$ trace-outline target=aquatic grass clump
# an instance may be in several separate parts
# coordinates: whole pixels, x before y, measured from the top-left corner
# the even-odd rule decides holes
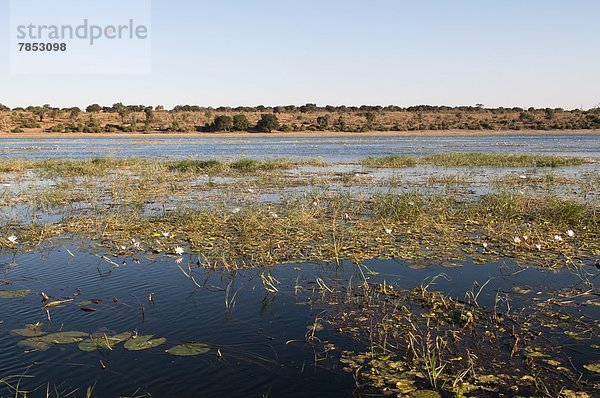
[[[235,161],[229,164],[230,168],[237,171],[247,173],[247,172],[266,171],[281,170],[290,169],[294,164],[291,160],[287,159],[274,159],[260,160],[250,159],[246,158]]]
[[[61,220],[54,223],[0,226],[0,243],[6,242],[1,236],[18,235],[19,247],[32,245],[57,235],[74,234],[87,236],[111,248],[120,247],[137,252],[174,253],[175,247],[181,247],[185,253],[197,254],[202,264],[210,268],[243,268],[301,261],[340,261],[346,259],[358,261],[374,258],[397,258],[416,262],[435,259],[458,263],[469,255],[477,263],[511,256],[531,265],[550,267],[578,264],[591,264],[600,253],[598,215],[593,205],[554,198],[504,194],[488,195],[472,202],[449,196],[411,192],[402,194],[381,194],[359,197],[350,194],[291,196],[278,203],[248,202],[234,209],[226,202],[210,202],[154,213],[145,213],[143,194],[139,194],[139,204],[133,207],[134,199],[127,199],[128,206],[83,208],[73,207]],[[178,239],[160,237],[165,230]],[[7,248],[15,248],[15,244],[8,243]]]
[[[167,168],[171,171],[186,173],[212,172],[227,173],[228,171],[240,173],[253,173],[266,171],[287,170],[296,166],[309,165],[322,166],[325,164],[319,159],[294,161],[286,158],[268,159],[261,160],[248,158],[244,158],[235,161],[227,162],[216,160],[198,160],[190,159],[178,161],[172,161],[167,163]]]
[[[141,251],[173,254],[176,247],[181,247],[188,254],[197,254],[208,267],[250,267],[304,260],[339,261],[344,259],[399,258],[416,262],[436,258],[452,264],[470,256],[477,262],[509,256],[534,264],[550,267],[564,266],[566,257],[578,264],[589,264],[599,252],[597,199],[592,195],[571,200],[551,196],[501,192],[483,196],[474,192],[480,185],[441,191],[426,184],[417,189],[411,184],[400,183],[393,187],[381,186],[383,180],[376,181],[372,190],[355,190],[355,185],[341,186],[336,179],[339,173],[308,170],[309,178],[302,179],[303,171],[291,173],[271,171],[312,163],[304,160],[257,160],[247,159],[231,162],[205,160],[145,161],[104,159],[80,161],[47,161],[53,172],[69,174],[78,166],[74,174],[92,172],[107,173],[97,178],[59,177],[54,181],[42,181],[17,193],[6,190],[4,207],[13,212],[24,210],[29,214],[17,216],[0,226],[0,246],[12,251],[61,234],[75,234],[87,236],[111,247],[131,247],[131,238],[135,239]],[[176,233],[179,241],[167,244],[160,234],[165,231]],[[222,180],[197,178],[198,174],[231,176]],[[41,221],[36,214],[40,209],[50,214]],[[17,244],[5,240],[12,235],[20,236]],[[283,192],[280,188],[289,186],[301,188]],[[32,177],[28,171],[23,176],[25,183]],[[31,223],[23,220],[31,216]]]
[[[183,173],[193,172],[194,173],[212,171],[224,169],[225,165],[223,163],[217,160],[196,160],[189,159],[185,160],[168,162],[166,167],[171,171]]]
[[[390,168],[413,167],[419,165],[428,165],[450,167],[460,167],[464,166],[479,167],[551,167],[578,166],[589,162],[586,159],[578,157],[566,157],[550,155],[506,154],[466,153],[445,153],[421,157],[401,156],[371,157],[367,158],[362,161],[363,166],[375,168]]]
[[[148,166],[148,161],[143,159],[131,158],[96,158],[92,159],[49,159],[33,162],[27,166],[45,178],[62,177],[70,177],[103,176],[123,168],[139,170]]]
[[[412,193],[392,194],[377,194],[372,196],[371,203],[373,213],[377,218],[387,220],[392,220],[396,222],[415,222],[419,216],[423,215],[423,209],[426,201],[424,195],[417,192]]]
[[[584,204],[555,197],[549,197],[529,196],[521,194],[498,193],[483,196],[476,206],[476,218],[501,220],[508,223],[518,220],[562,227],[573,227],[581,225],[592,225],[598,222],[598,214]]]
[[[422,163],[440,166],[473,166],[482,167],[486,166],[493,167],[550,167],[577,166],[586,163],[585,159],[576,157],[565,157],[550,155],[509,154],[466,153],[445,153],[428,156],[421,159]]]
[[[523,174],[517,175],[511,174],[498,178],[496,178],[491,181],[491,185],[496,187],[525,186],[543,186],[547,187],[554,186],[563,186],[575,184],[577,182],[575,178],[570,178],[554,174],[547,174],[540,176]]]
[[[394,168],[413,167],[418,164],[418,158],[410,156],[392,155],[391,156],[379,157],[370,157],[363,159],[361,163],[364,167],[377,168]]]
[[[30,165],[32,162],[18,159],[0,159],[0,173],[19,173],[25,171]]]

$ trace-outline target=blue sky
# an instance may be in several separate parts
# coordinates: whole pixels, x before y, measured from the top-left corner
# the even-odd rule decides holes
[[[414,1],[394,0],[249,1],[237,0],[208,1],[152,0],[152,73],[124,75],[11,75],[8,64],[8,28],[9,0],[0,0],[0,102],[12,106],[49,103],[58,106],[85,105],[92,103],[111,104],[118,101],[156,105],[196,104],[206,106],[299,104],[315,102],[321,105],[395,104],[405,106],[419,104],[501,106],[587,108],[600,104],[600,53],[598,49],[600,0],[505,0],[501,1],[443,0]]]

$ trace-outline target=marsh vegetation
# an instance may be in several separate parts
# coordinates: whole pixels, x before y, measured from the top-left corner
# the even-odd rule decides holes
[[[82,160],[0,160],[0,242],[4,258],[20,258],[48,247],[72,246],[74,242],[86,242],[77,250],[97,259],[100,274],[117,272],[131,260],[158,259],[175,265],[174,271],[190,290],[207,288],[203,273],[221,274],[219,308],[234,317],[243,291],[227,275],[256,272],[252,278],[267,297],[292,296],[320,310],[302,341],[314,350],[315,366],[322,361],[340,363],[355,377],[357,395],[383,394],[401,396],[485,396],[493,395],[592,396],[595,388],[595,357],[564,354],[565,338],[594,347],[599,329],[597,314],[598,292],[593,273],[600,259],[599,201],[600,171],[595,159],[534,155],[495,155],[454,153],[419,157],[393,156],[346,163],[288,159],[208,159],[152,160],[137,158],[105,158]],[[139,331],[123,326],[95,331],[91,325],[56,327],[56,309],[65,308],[92,316],[121,301],[93,300],[66,293],[49,294],[26,283],[9,281],[0,290],[0,299],[30,303],[34,294],[44,294],[41,315],[10,326],[27,350],[52,352],[55,345],[72,345],[85,352],[144,351],[194,357],[210,353],[217,357],[235,349],[197,337],[173,338],[167,329]],[[435,288],[444,277],[428,275],[412,286],[383,279],[367,265],[370,261],[385,261],[420,270],[432,264],[469,273],[488,264],[510,263],[516,275],[530,268],[578,275],[579,284],[561,292],[548,291],[543,299],[530,294],[535,287],[498,287],[486,301],[479,297],[487,284],[483,279],[459,296]],[[349,264],[357,269],[352,278],[280,279],[271,271],[287,267],[292,271],[301,263],[318,263],[334,271]],[[319,336],[326,330],[351,339],[344,349],[333,349],[339,343]],[[145,306],[135,305],[144,320],[154,303],[154,292],[149,292]],[[582,316],[560,309],[567,305],[585,311]],[[15,388],[14,379],[1,379]]]

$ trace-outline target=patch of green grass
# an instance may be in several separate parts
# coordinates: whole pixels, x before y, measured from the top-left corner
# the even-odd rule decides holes
[[[393,156],[377,157],[369,157],[363,160],[361,164],[365,167],[376,168],[394,168],[413,167],[417,165],[418,158],[409,156],[391,155]]]
[[[190,172],[199,173],[197,172],[213,171],[222,169],[226,166],[223,163],[217,160],[197,160],[187,159],[189,160],[173,161],[167,163],[167,168],[171,171],[186,173]]]
[[[573,166],[581,165],[585,163],[585,159],[572,157],[564,157],[548,155],[506,154],[465,153],[449,153],[429,156],[421,159],[425,163],[440,166],[477,166],[506,167],[550,167]]]
[[[575,166],[581,165],[587,163],[586,159],[575,157],[565,157],[549,155],[505,154],[463,153],[446,153],[422,157],[398,156],[374,157],[365,158],[362,162],[363,166],[377,168],[392,168],[411,167],[419,165],[428,165],[454,167],[466,166],[483,167],[552,167]]]
[[[27,168],[30,162],[22,160],[16,159],[0,159],[0,173],[9,173],[14,172],[12,173],[23,172]]]
[[[32,169],[37,173],[45,177],[60,177],[101,176],[106,175],[119,169],[140,169],[148,167],[148,162],[142,159],[132,158],[119,159],[117,158],[95,158],[93,159],[49,159],[38,161],[28,164],[28,168]]]
[[[250,159],[245,158],[235,161],[229,164],[229,167],[234,170],[242,172],[270,171],[277,170],[283,170],[291,168],[294,164],[293,162],[287,159],[260,160]]]
[[[573,201],[564,200],[554,197],[543,197],[527,196],[519,194],[498,193],[484,196],[477,204],[475,217],[479,219],[483,218],[499,220],[509,223],[518,220],[562,227],[574,228],[582,224],[594,223],[598,221],[596,212],[590,210],[583,204]]]

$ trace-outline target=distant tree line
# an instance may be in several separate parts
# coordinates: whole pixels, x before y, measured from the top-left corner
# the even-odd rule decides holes
[[[572,129],[600,129],[600,107],[588,110],[565,110],[561,108],[486,108],[481,104],[457,107],[422,105],[408,107],[371,105],[353,106],[318,106],[312,102],[304,105],[237,107],[203,107],[196,105],[178,105],[167,111],[164,106],[128,105],[119,102],[109,106],[91,104],[85,108],[85,113],[78,107],[59,108],[48,105],[10,108],[0,103],[1,127],[15,132],[43,127],[46,131],[99,133],[106,132],[149,132],[153,131],[176,132],[228,132],[235,131],[268,132],[336,131],[341,132],[442,130],[513,130],[530,129],[549,130]]]
[[[204,107],[196,105],[178,105],[167,111],[162,105],[155,106],[141,105],[125,105],[121,102],[108,106],[103,106],[99,104],[91,104],[84,109],[86,113],[120,113],[124,112],[133,113],[143,112],[148,109],[159,112],[163,111],[172,112],[203,112],[212,111],[220,113],[229,113],[233,112],[244,113],[307,113],[326,112],[335,113],[358,112],[444,112],[452,111],[475,112],[489,111],[493,113],[526,112],[534,113],[543,112],[560,113],[566,111],[562,108],[537,108],[531,107],[527,109],[519,107],[506,107],[486,108],[481,104],[474,106],[458,106],[454,107],[446,106],[420,105],[405,107],[393,105],[384,106],[376,105],[349,106],[343,105],[335,106],[329,105],[321,106],[311,103],[299,106],[294,105],[278,106],[268,106],[260,105],[252,107],[247,106],[231,107],[224,106],[216,107]],[[52,107],[48,104],[41,106],[16,107],[12,109],[0,103],[0,111],[37,111],[41,109],[45,111],[69,111],[78,107],[62,108]],[[584,112],[577,109],[569,112]]]

